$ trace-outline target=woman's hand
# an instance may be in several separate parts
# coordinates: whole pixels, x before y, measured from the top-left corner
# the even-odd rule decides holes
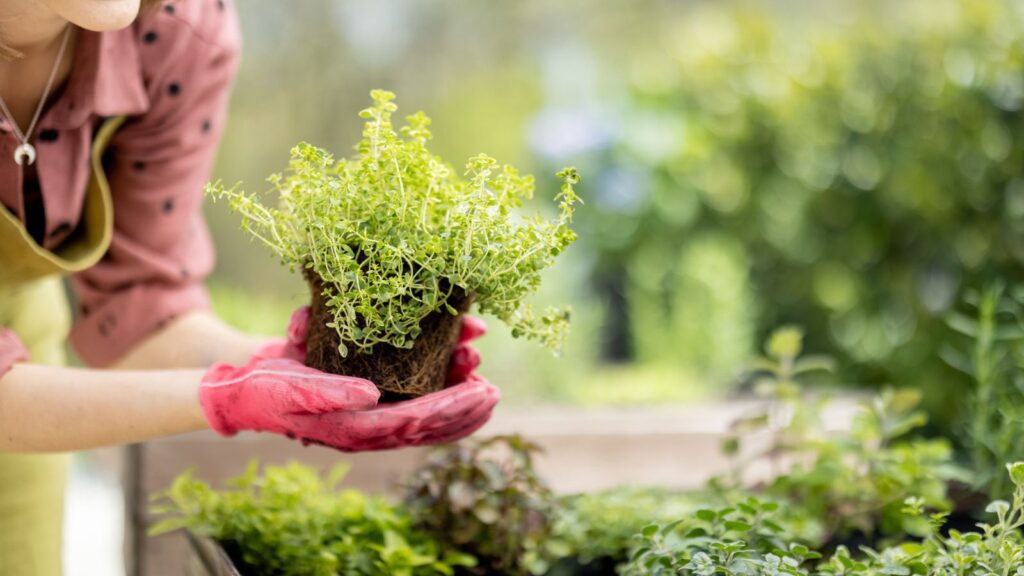
[[[470,316],[465,317],[457,346],[452,355],[446,389],[408,401],[377,405],[377,388],[367,381],[351,377],[331,375],[303,366],[310,315],[308,307],[301,307],[291,316],[286,338],[272,341],[257,350],[248,366],[241,368],[219,365],[210,369],[199,394],[211,426],[221,434],[230,435],[240,430],[265,430],[346,451],[380,450],[419,445],[452,442],[473,433],[487,422],[500,396],[499,390],[472,372],[480,363],[479,353],[469,342],[485,334],[486,326],[481,319]],[[228,414],[228,424],[222,423],[221,412]],[[374,394],[371,402],[366,394],[367,386]],[[231,386],[241,386],[237,392],[231,391]]]
[[[315,433],[316,416],[331,412],[366,409],[375,406],[380,394],[372,383],[363,379],[332,375],[321,372],[290,359],[257,359],[243,367],[236,367],[226,364],[215,364],[205,374],[199,387],[199,400],[207,421],[212,429],[225,436],[231,436],[242,430],[267,431],[293,437],[306,437]]]
[[[500,399],[500,390],[477,375],[471,375],[463,381],[440,391],[402,402],[381,404],[371,409],[352,411],[342,411],[321,415],[318,419],[319,432],[329,437],[326,441],[313,437],[302,437],[302,441],[325,444],[344,451],[366,451],[455,442],[475,432],[489,420],[494,407]]]
[[[365,380],[321,373],[286,358],[255,358],[241,367],[220,365],[208,370],[97,370],[42,366],[24,363],[26,352],[11,332],[0,330],[0,338],[17,345],[0,346],[11,355],[0,368],[0,452],[37,452],[78,450],[134,442],[213,427],[225,435],[244,429],[271,431],[347,451],[376,450],[455,441],[473,432],[485,424],[500,396],[499,390],[471,372],[479,362],[479,355],[467,342],[483,333],[482,322],[466,319],[460,343],[453,354],[448,389],[412,400],[389,404],[377,404],[378,391]],[[189,344],[198,349],[207,341],[197,338]],[[202,324],[203,317],[194,314],[192,326]],[[300,341],[297,328],[291,341],[297,346]],[[180,325],[185,334],[187,321]]]

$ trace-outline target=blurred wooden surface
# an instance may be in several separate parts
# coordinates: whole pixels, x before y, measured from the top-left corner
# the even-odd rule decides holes
[[[720,444],[732,420],[756,407],[756,403],[743,401],[701,406],[654,409],[598,409],[541,408],[500,411],[478,435],[520,433],[541,445],[544,451],[536,465],[553,489],[561,493],[599,490],[624,485],[655,485],[681,489],[700,487],[710,476],[727,471],[730,462],[720,454]],[[252,458],[275,464],[296,461],[325,468],[342,461],[353,464],[344,485],[376,493],[397,493],[397,483],[422,460],[427,450],[418,448],[376,453],[345,454],[321,447],[304,447],[294,442],[267,434],[243,434],[228,440],[211,433],[198,433],[132,446],[126,464],[127,556],[130,576],[177,576],[185,573],[186,541],[182,534],[170,534],[154,538],[145,535],[151,520],[148,510],[149,495],[166,488],[177,475],[191,467],[197,477],[216,484],[241,473]],[[854,409],[851,402],[833,402],[823,420],[838,429],[847,426]],[[753,466],[753,475],[767,475],[766,466]]]

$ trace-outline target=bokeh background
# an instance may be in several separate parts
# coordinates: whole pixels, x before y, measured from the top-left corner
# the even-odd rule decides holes
[[[540,302],[572,304],[574,333],[559,359],[529,342],[513,341],[497,322],[483,344],[483,373],[504,389],[505,405],[636,406],[699,402],[743,392],[742,367],[773,327],[793,323],[806,329],[806,350],[836,356],[840,366],[833,384],[853,387],[914,386],[923,388],[934,426],[950,429],[970,387],[968,379],[938,359],[953,336],[945,320],[970,291],[997,279],[1020,281],[1024,250],[1024,3],[1016,0],[633,0],[629,2],[548,1],[348,0],[305,2],[246,0],[238,5],[247,44],[214,177],[258,191],[267,175],[286,166],[290,146],[303,139],[345,156],[360,136],[359,113],[374,87],[396,91],[401,112],[423,110],[433,118],[434,150],[456,166],[481,151],[538,176],[537,210],[549,209],[559,167],[574,163],[583,175],[577,242],[548,278]],[[209,205],[207,211],[220,259],[211,283],[217,309],[228,321],[252,331],[280,335],[292,309],[308,300],[304,285],[238,229],[238,218],[223,205]],[[109,488],[90,489],[89,474],[78,474],[71,509],[99,495],[116,501]],[[97,511],[76,515],[95,526]],[[72,548],[100,550],[72,538]]]

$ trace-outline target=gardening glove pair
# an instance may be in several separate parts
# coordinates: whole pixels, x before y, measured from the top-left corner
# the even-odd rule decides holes
[[[483,334],[485,327],[480,319],[468,318],[464,321],[459,344],[454,352],[449,376],[450,386],[442,391],[406,401],[379,405],[379,390],[370,382],[363,379],[329,374],[304,366],[305,335],[309,320],[308,308],[293,313],[286,341],[273,342],[262,349],[242,368],[219,363],[208,370],[200,387],[200,402],[210,426],[222,435],[230,436],[242,430],[267,431],[345,451],[363,451],[452,442],[471,434],[485,424],[500,396],[498,389],[472,372],[479,363],[479,355],[467,342]]]

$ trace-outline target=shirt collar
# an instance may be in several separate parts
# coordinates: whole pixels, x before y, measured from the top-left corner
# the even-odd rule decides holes
[[[52,109],[47,127],[60,128],[80,127],[94,115],[105,116],[138,115],[148,110],[150,103],[143,80],[142,66],[137,43],[135,39],[136,30],[133,26],[121,30],[102,32],[80,30],[76,49],[74,67],[66,85],[65,92]]]

